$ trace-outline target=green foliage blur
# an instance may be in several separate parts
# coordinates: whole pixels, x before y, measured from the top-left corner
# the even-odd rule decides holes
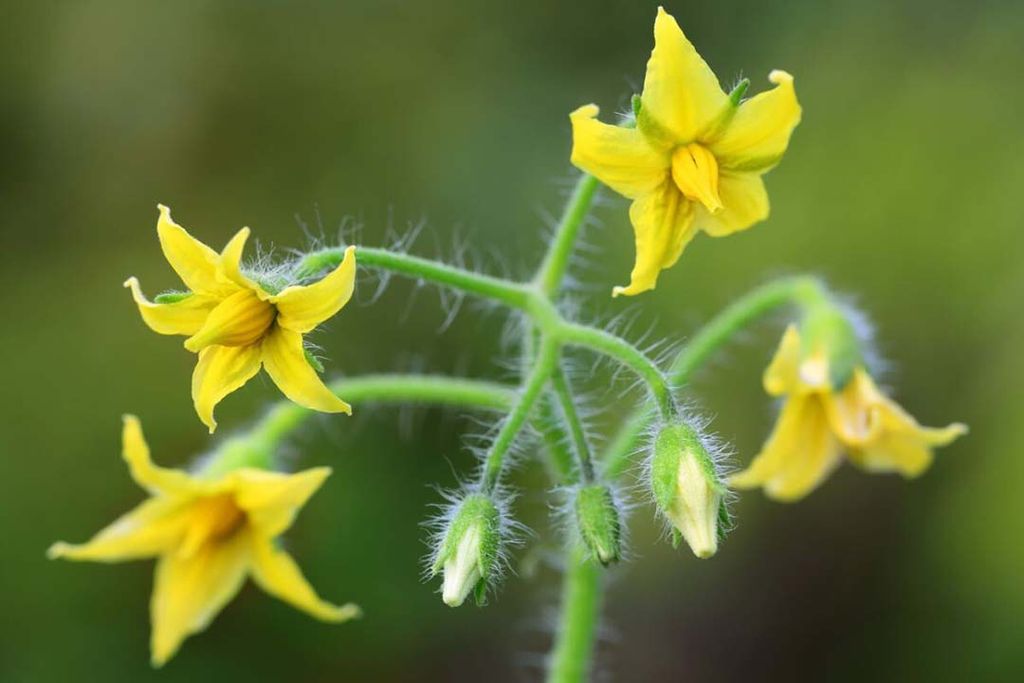
[[[322,625],[249,587],[161,671],[148,668],[148,609],[152,563],[104,565],[46,561],[44,551],[53,540],[81,541],[143,498],[119,458],[120,414],[138,413],[160,463],[182,464],[211,446],[188,398],[193,355],[145,329],[120,282],[135,274],[151,294],[177,284],[154,239],[158,201],[199,238],[219,247],[243,224],[283,251],[358,224],[361,244],[385,244],[392,232],[423,224],[413,252],[448,259],[463,251],[478,266],[528,277],[572,179],[568,112],[585,102],[623,111],[642,81],[656,5],[644,2],[199,2],[6,2],[0,24],[0,266],[2,390],[0,401],[0,592],[0,681],[420,681],[535,680],[542,669],[557,595],[559,536],[552,529],[549,484],[535,464],[521,467],[518,512],[537,533],[516,556],[517,573],[488,607],[449,609],[421,577],[425,520],[439,498],[429,484],[451,485],[474,463],[462,439],[483,429],[474,417],[437,409],[356,409],[356,417],[318,417],[284,455],[299,464],[331,464],[335,473],[299,518],[288,544],[324,598],[361,603],[366,617],[341,626]],[[700,561],[664,542],[649,505],[631,516],[632,561],[613,570],[598,669],[613,680],[1019,680],[1024,674],[1024,505],[1024,322],[1023,137],[1021,133],[1024,5],[1006,2],[794,0],[786,3],[693,1],[667,6],[726,84],[746,75],[760,92],[772,67],[793,72],[805,114],[786,159],[767,179],[774,211],[768,222],[729,239],[698,238],[651,295],[612,301],[609,288],[627,281],[633,250],[624,202],[606,192],[574,271],[581,315],[597,321],[630,311],[636,331],[680,343],[715,310],[772,275],[806,270],[823,276],[872,314],[896,397],[926,425],[964,420],[972,434],[942,452],[928,474],[912,483],[844,468],[802,503],[782,506],[748,493],[735,505],[739,526],[712,561]],[[467,302],[447,328],[437,291],[395,279],[371,306],[377,282],[364,274],[358,299],[313,339],[324,347],[329,374],[424,370],[509,379],[503,313]],[[771,427],[774,409],[760,388],[760,374],[781,333],[777,320],[759,326],[702,373],[690,391],[746,463]],[[240,428],[279,395],[268,380],[256,380],[218,409],[222,432]],[[617,385],[597,381],[588,399],[610,425],[627,404]]]

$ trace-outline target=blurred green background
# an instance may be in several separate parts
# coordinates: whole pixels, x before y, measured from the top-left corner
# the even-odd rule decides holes
[[[592,100],[611,113],[640,88],[656,5],[632,1],[590,3],[210,2],[5,2],[0,28],[0,196],[3,393],[0,401],[1,679],[6,681],[279,680],[312,681],[536,680],[550,639],[558,576],[545,480],[537,466],[523,467],[518,512],[538,532],[515,557],[519,573],[487,609],[447,609],[419,573],[432,484],[450,485],[473,464],[462,443],[481,418],[435,409],[359,409],[357,418],[319,418],[294,444],[290,457],[336,469],[289,534],[290,547],[325,598],[360,602],[367,617],[342,626],[324,626],[249,587],[160,673],[148,669],[150,562],[111,566],[47,562],[43,552],[54,539],[83,540],[142,498],[119,459],[119,415],[140,414],[158,461],[179,465],[210,446],[187,395],[193,355],[145,329],[120,282],[136,274],[150,294],[177,284],[155,240],[156,203],[165,202],[194,234],[218,247],[245,224],[266,244],[301,248],[307,241],[296,214],[317,234],[335,235],[342,222],[362,225],[361,243],[384,244],[389,230],[425,223],[413,252],[449,258],[465,242],[478,266],[528,276],[572,179],[568,111]],[[1024,138],[1021,134],[1024,6],[1008,2],[677,2],[668,7],[726,84],[744,74],[761,90],[772,67],[793,72],[805,114],[786,159],[767,179],[774,210],[768,223],[727,240],[698,239],[649,296],[611,301],[607,289],[626,281],[633,251],[624,203],[607,193],[575,274],[584,285],[576,293],[584,318],[603,319],[628,310],[657,337],[681,342],[712,312],[771,275],[810,270],[854,297],[875,320],[897,398],[927,425],[963,420],[973,429],[915,483],[842,469],[807,501],[785,507],[748,494],[735,506],[740,525],[714,560],[702,562],[661,542],[651,509],[641,505],[630,520],[635,560],[612,572],[598,675],[622,681],[823,680],[1020,680],[1024,675],[1024,505],[1023,229]],[[396,280],[373,305],[350,306],[314,339],[325,347],[330,373],[427,369],[507,379],[502,313],[467,304],[447,329],[436,290]],[[719,357],[691,388],[745,463],[772,423],[773,408],[760,389],[759,375],[779,336],[779,322],[763,324]],[[241,427],[279,394],[262,378],[225,400],[218,412],[223,433]],[[620,397],[608,389],[589,396],[613,421]],[[376,283],[367,277],[358,298],[369,303]]]

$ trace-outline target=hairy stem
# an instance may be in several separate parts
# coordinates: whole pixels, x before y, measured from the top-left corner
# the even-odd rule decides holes
[[[547,683],[579,683],[588,680],[599,625],[602,597],[602,571],[600,566],[589,558],[581,546],[569,550],[563,583],[561,613],[554,647],[550,657]]]
[[[766,314],[784,305],[793,304],[800,306],[812,305],[826,295],[823,285],[815,278],[807,276],[797,276],[772,281],[753,290],[737,300],[714,317],[699,330],[677,356],[670,370],[671,380],[677,385],[686,384],[700,367],[745,327]],[[604,458],[606,476],[614,478],[621,474],[644,433],[654,421],[656,416],[650,409],[639,409],[628,418],[608,446]]]
[[[597,179],[584,173],[578,180],[566,205],[544,260],[537,274],[536,282],[542,292],[551,298],[557,294],[572,254],[579,231],[584,223],[599,186]]]
[[[586,347],[610,357],[632,369],[647,385],[656,401],[662,417],[668,420],[676,415],[676,408],[669,383],[657,365],[642,352],[624,339],[600,329],[566,322],[559,331],[560,338],[566,343]]]
[[[529,293],[526,286],[507,280],[473,272],[439,262],[385,249],[359,246],[355,252],[358,265],[390,271],[415,279],[423,280],[485,298],[495,300],[517,309],[523,309],[528,305]],[[329,248],[308,254],[297,264],[295,272],[297,278],[310,277],[341,262],[345,250],[341,248]]]
[[[572,440],[577,460],[582,483],[587,484],[592,483],[594,479],[594,470],[590,450],[583,425],[579,417],[574,397],[563,367],[560,363],[555,366],[551,379],[555,395],[558,399],[566,429]]]
[[[349,378],[332,382],[328,385],[336,394],[354,402],[403,403],[421,402],[493,410],[508,410],[517,399],[514,388],[491,382],[431,375],[393,375],[383,374]],[[273,449],[316,413],[288,401],[281,401],[268,411],[243,438],[266,449]]]
[[[500,480],[507,454],[526,421],[529,417],[549,378],[557,361],[558,345],[546,338],[541,343],[534,365],[529,374],[523,382],[518,401],[504,421],[487,454],[481,476],[480,488],[486,492],[493,491]]]

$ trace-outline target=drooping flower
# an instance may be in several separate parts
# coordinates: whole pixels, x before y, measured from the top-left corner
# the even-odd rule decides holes
[[[687,39],[672,16],[659,7],[654,29],[655,46],[649,61],[635,127],[608,125],[597,120],[598,106],[582,106],[570,115],[573,131],[572,163],[633,201],[629,213],[635,234],[636,259],[629,286],[613,288],[613,295],[634,295],[654,288],[660,271],[673,265],[698,230],[717,238],[745,229],[768,217],[769,199],[761,176],[779,163],[801,114],[790,74],[772,70],[768,79],[777,87],[741,102],[749,82],[743,80],[729,95],[723,91],[716,76]]]
[[[941,428],[924,427],[880,391],[862,364],[855,365],[845,386],[835,386],[828,349],[820,347],[806,348],[796,325],[787,329],[776,355],[764,374],[764,387],[769,394],[785,398],[776,426],[761,451],[746,469],[730,478],[730,486],[742,489],[762,487],[769,497],[782,501],[792,501],[802,498],[815,488],[841,463],[843,456],[867,472],[896,472],[907,478],[917,477],[933,462],[933,448],[947,445],[968,431],[965,425],[957,423]]]
[[[123,456],[134,480],[152,496],[112,523],[83,545],[55,543],[47,554],[52,558],[105,562],[158,558],[151,602],[151,656],[154,666],[160,666],[173,656],[186,637],[204,630],[239,590],[249,575],[264,591],[323,621],[340,622],[359,616],[359,608],[351,603],[338,607],[319,598],[291,556],[277,545],[277,538],[291,526],[299,511],[331,472],[324,466],[290,474],[245,467],[210,477],[157,466],[153,463],[137,417],[125,416],[123,432]]]
[[[129,278],[124,285],[130,289],[146,325],[159,334],[188,336],[183,346],[199,356],[192,378],[192,396],[197,413],[211,433],[215,430],[214,407],[226,396],[242,386],[263,368],[284,394],[298,404],[317,411],[351,413],[351,407],[325,387],[307,357],[302,336],[336,314],[352,297],[356,266],[355,247],[347,248],[342,262],[321,280],[305,286],[290,285],[278,290],[266,282],[257,282],[242,272],[240,261],[250,230],[244,227],[232,238],[220,254],[197,240],[172,220],[169,209],[161,204],[157,230],[164,255],[190,292],[163,296],[151,303],[142,293],[137,278]]]

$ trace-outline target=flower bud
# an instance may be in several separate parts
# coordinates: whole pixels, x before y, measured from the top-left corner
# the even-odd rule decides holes
[[[718,541],[718,522],[724,507],[724,488],[717,475],[713,461],[694,428],[686,424],[673,424],[663,428],[656,438],[650,471],[652,492],[658,507],[674,527],[674,534],[681,534],[697,557],[708,558],[716,553]]]
[[[445,532],[432,566],[432,574],[443,572],[442,600],[451,607],[460,606],[471,592],[475,592],[478,603],[482,603],[488,580],[495,568],[500,540],[500,516],[497,506],[490,498],[482,494],[471,494],[458,504]]]
[[[621,527],[621,518],[619,509],[609,488],[603,485],[597,484],[579,488],[576,493],[575,504],[575,513],[577,525],[580,536],[594,558],[606,566],[619,560],[621,555],[620,545]]]

